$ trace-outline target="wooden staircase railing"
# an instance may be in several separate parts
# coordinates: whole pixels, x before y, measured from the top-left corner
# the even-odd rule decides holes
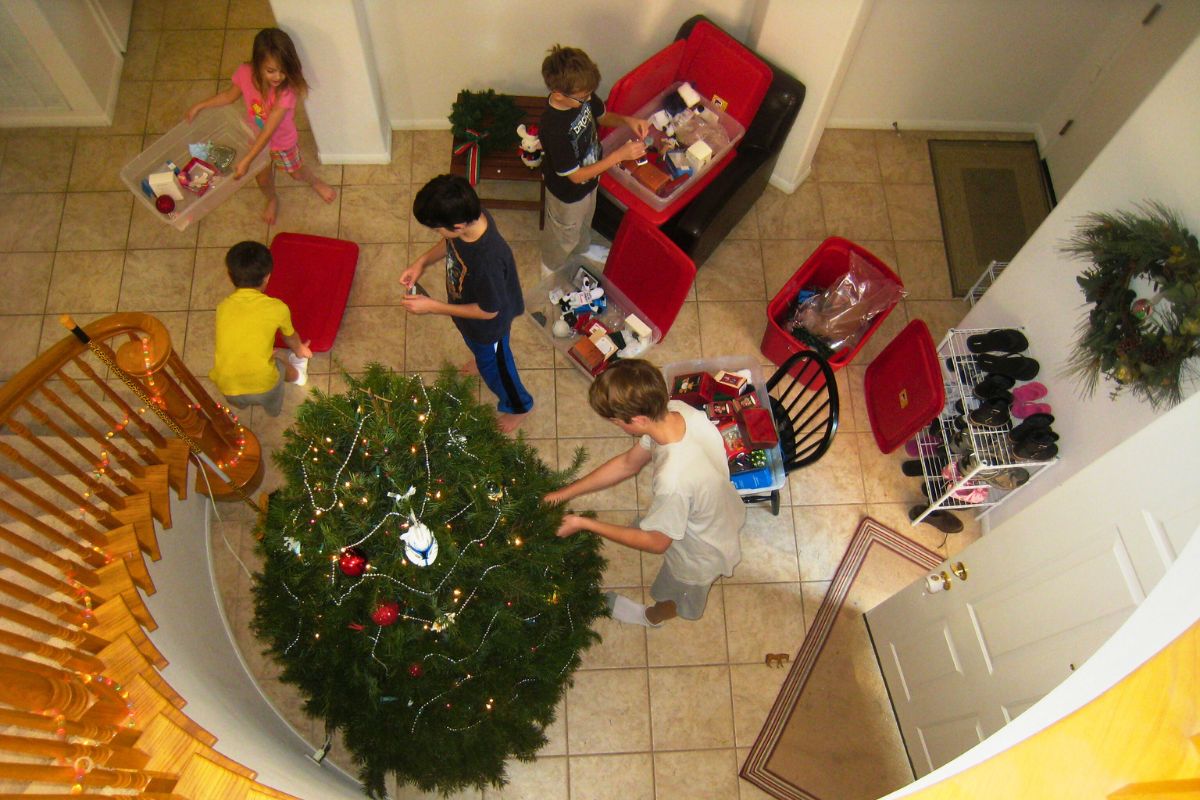
[[[169,490],[186,497],[188,461],[193,454],[208,480],[196,479],[199,491],[246,497],[261,477],[262,461],[258,440],[210,396],[174,350],[162,322],[143,313],[109,315],[66,336],[0,388],[0,799],[106,796],[195,800],[289,796],[255,781],[255,772],[215,750],[216,738],[184,714],[185,700],[158,674],[167,662],[144,633],[157,627],[141,596],[156,591],[144,558],[159,559],[156,526],[171,527]]]

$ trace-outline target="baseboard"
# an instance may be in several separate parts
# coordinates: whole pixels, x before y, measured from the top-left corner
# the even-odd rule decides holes
[[[318,160],[323,165],[385,165],[390,164],[392,159],[390,151],[384,151],[377,154],[365,153],[352,153],[348,154],[328,153],[318,151]]]
[[[893,129],[893,124],[897,125],[901,133],[908,131],[979,131],[1029,134],[1033,139],[1041,136],[1040,126],[1035,123],[1013,123],[973,120],[936,120],[920,119],[904,120],[876,119],[829,119],[824,128],[888,130]]]
[[[811,173],[811,166],[807,168],[794,179],[786,179],[774,173],[770,177],[768,183],[786,194],[792,194],[804,183]]]
[[[388,121],[392,130],[449,130],[451,125],[447,117],[412,120],[408,119],[401,120],[395,119]]]

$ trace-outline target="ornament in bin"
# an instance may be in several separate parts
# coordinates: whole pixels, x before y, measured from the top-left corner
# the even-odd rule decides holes
[[[355,547],[349,547],[342,551],[339,560],[339,568],[342,573],[350,577],[359,577],[365,572],[367,564],[367,557],[365,552],[359,548]]]
[[[543,148],[539,138],[539,128],[535,125],[527,126],[522,124],[517,126],[517,132],[520,137],[519,155],[523,164],[532,170],[539,167],[543,157]]]
[[[702,409],[715,398],[716,386],[713,376],[706,372],[698,372],[676,376],[672,384],[670,395],[672,399],[680,400],[698,409]]]

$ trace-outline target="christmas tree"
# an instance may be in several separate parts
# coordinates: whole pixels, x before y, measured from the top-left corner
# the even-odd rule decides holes
[[[545,742],[544,732],[584,649],[599,639],[589,626],[607,610],[598,587],[604,563],[595,536],[555,537],[563,511],[541,503],[543,495],[569,481],[583,459],[580,451],[568,471],[555,472],[543,464],[532,447],[499,434],[493,412],[475,400],[475,383],[446,370],[431,386],[415,375],[399,375],[374,364],[341,395],[316,394],[303,404],[275,459],[287,480],[273,495],[259,529],[264,568],[255,578],[255,631],[282,667],[281,680],[297,685],[306,699],[305,711],[343,734],[368,794],[382,796],[389,771],[404,782],[449,793],[469,786],[502,785],[505,758],[530,759]]]

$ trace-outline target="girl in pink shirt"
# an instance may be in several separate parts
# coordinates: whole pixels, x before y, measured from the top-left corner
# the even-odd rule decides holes
[[[250,150],[236,163],[234,178],[242,178],[252,161],[269,143],[273,166],[255,176],[268,201],[262,218],[269,224],[275,224],[278,208],[278,200],[274,183],[274,166],[278,165],[295,179],[305,181],[329,204],[336,198],[336,191],[320,179],[303,163],[299,149],[294,114],[297,97],[306,95],[308,89],[294,45],[289,35],[276,27],[260,30],[254,39],[251,62],[241,64],[234,72],[230,88],[191,107],[185,116],[190,123],[202,109],[233,103],[240,97],[244,100],[248,120],[259,128],[260,132]]]

